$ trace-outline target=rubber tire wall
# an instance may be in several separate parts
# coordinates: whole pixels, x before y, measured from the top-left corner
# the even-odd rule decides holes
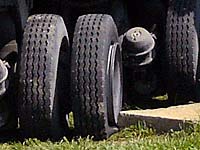
[[[168,92],[169,98],[172,104],[176,103],[177,104],[183,103],[195,98],[195,92],[197,77],[197,73],[199,49],[199,43],[198,38],[200,23],[200,0],[174,0],[170,1],[167,15],[166,32],[166,61],[167,67],[166,65],[167,74]]]
[[[65,116],[61,114],[61,102],[63,106],[65,104],[61,101],[68,101],[64,97],[60,98],[58,78],[60,77],[59,73],[59,64],[60,50],[68,50],[68,35],[63,20],[60,16],[54,15],[33,15],[28,19],[24,33],[23,43],[22,48],[20,55],[20,59],[18,68],[19,76],[19,90],[18,105],[20,126],[21,132],[23,137],[27,138],[32,137],[36,137],[43,140],[48,138],[53,139],[57,139],[61,137],[65,132],[64,132],[67,127],[63,121]],[[62,78],[63,82],[68,79]]]
[[[72,62],[71,84],[73,103],[73,108],[75,124],[75,128],[78,135],[85,136],[93,136],[97,140],[106,138],[119,129],[116,124],[111,126],[109,123],[108,109],[107,105],[109,100],[112,100],[111,93],[110,84],[109,86],[110,81],[108,76],[106,73],[108,62],[108,58],[111,42],[118,42],[118,35],[116,26],[111,16],[107,15],[95,14],[90,14],[88,15],[84,15],[78,18],[76,25],[74,34],[72,54],[71,58]]]

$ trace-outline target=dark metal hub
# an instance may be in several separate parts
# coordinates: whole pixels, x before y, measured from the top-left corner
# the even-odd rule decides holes
[[[143,66],[149,64],[153,61],[155,52],[154,53],[155,41],[152,35],[145,29],[140,27],[136,27],[131,29],[125,34],[123,45],[123,49],[125,50],[126,56],[125,60],[126,60],[128,66]]]

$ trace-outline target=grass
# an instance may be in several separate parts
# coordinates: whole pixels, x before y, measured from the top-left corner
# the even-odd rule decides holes
[[[108,140],[100,141],[94,141],[89,138],[80,138],[77,140],[68,141],[67,138],[63,138],[63,140],[56,142],[46,141],[48,142],[42,142],[36,139],[29,139],[23,142],[12,142],[4,143],[0,144],[0,149],[5,150],[19,150],[17,149],[33,150],[37,149],[38,150],[60,150],[58,149],[65,150],[121,150],[166,150],[178,150],[176,149],[185,150],[196,150],[200,149],[200,124],[194,125],[194,127],[189,127],[184,130],[176,132],[167,133],[158,135],[155,130],[146,127],[142,124],[138,122],[138,125],[127,128],[123,130],[118,133],[111,136]]]
[[[17,141],[13,142],[1,143],[0,146],[0,150],[58,150],[200,150],[200,123],[185,127],[182,131],[172,131],[169,133],[165,133],[161,134],[157,133],[154,129],[146,127],[144,123],[139,123],[124,129],[117,133],[111,136],[109,139],[101,141],[95,141],[90,138],[80,138],[77,140],[74,139],[70,141],[65,137],[59,142],[53,142],[49,141],[43,142],[39,140],[35,139],[28,139],[23,142],[19,142]],[[74,126],[73,115],[74,114],[70,113],[69,118],[70,127],[73,128]],[[163,97],[156,97],[156,99],[163,99]],[[137,109],[134,105],[134,109]]]

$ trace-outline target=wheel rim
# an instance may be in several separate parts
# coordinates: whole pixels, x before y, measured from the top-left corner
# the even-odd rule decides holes
[[[119,43],[115,43],[110,46],[110,47],[108,63],[109,67],[108,68],[108,72],[110,84],[110,89],[111,99],[108,99],[108,122],[110,126],[116,126],[116,125],[118,121],[118,116],[121,109],[122,101],[122,77],[121,72],[122,74],[121,68],[121,64],[122,64],[121,60],[121,56],[120,47]]]

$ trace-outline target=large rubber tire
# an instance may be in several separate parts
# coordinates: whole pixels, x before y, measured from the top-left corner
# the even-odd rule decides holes
[[[22,48],[20,54],[20,59],[18,68],[19,76],[19,93],[18,104],[20,127],[23,138],[35,137],[44,140],[48,138],[57,140],[63,135],[65,134],[65,129],[67,129],[66,118],[65,110],[63,110],[66,106],[68,94],[67,89],[63,89],[63,85],[67,86],[67,76],[63,77],[63,72],[65,68],[63,70],[62,65],[63,61],[69,62],[66,57],[69,45],[68,40],[68,34],[63,20],[60,16],[54,15],[32,15],[28,20],[25,28]],[[63,95],[63,90],[65,90],[65,95]]]
[[[168,73],[167,75],[168,91],[169,98],[172,104],[179,104],[184,103],[190,100],[195,99],[195,95],[197,80],[197,73],[199,49],[199,43],[198,38],[200,23],[200,0],[174,0],[170,1],[167,15],[166,32],[166,57],[167,65],[166,69]]]
[[[122,71],[121,52],[121,48],[119,44],[118,37],[117,29],[113,20],[111,16],[107,15],[97,14],[90,14],[79,17],[76,24],[73,42],[73,49],[71,58],[72,64],[71,80],[71,84],[73,103],[73,108],[75,124],[75,128],[78,135],[85,136],[94,136],[95,139],[102,139],[106,138],[110,135],[118,130],[117,124],[117,120],[119,113],[121,109],[122,99]]]
[[[0,13],[0,20],[3,20],[0,25],[0,59],[8,63],[9,64],[8,71],[8,77],[6,83],[6,92],[3,97],[0,98],[0,126],[0,135],[2,135],[2,131],[6,133],[12,131],[16,132],[17,126],[18,125],[17,120],[17,116],[16,101],[15,97],[16,93],[15,74],[15,66],[17,55],[17,45],[15,41],[14,43],[14,39],[16,39],[15,32],[15,26],[14,21],[12,17],[8,11],[6,11]],[[1,136],[0,139],[4,138],[7,136],[3,137]],[[6,6],[6,1],[4,3]]]
[[[0,59],[3,61],[8,62],[6,63],[10,66],[6,69],[8,69],[8,76],[5,83],[6,83],[6,90],[5,94],[1,97],[0,98],[0,119],[1,117],[0,126],[0,134],[3,130],[3,132],[16,132],[16,131],[18,124],[17,112],[16,103],[16,70],[15,68],[17,60],[17,44],[15,41],[11,41],[3,47],[0,51]],[[0,137],[0,139],[1,141],[1,138],[5,138],[4,137]]]

